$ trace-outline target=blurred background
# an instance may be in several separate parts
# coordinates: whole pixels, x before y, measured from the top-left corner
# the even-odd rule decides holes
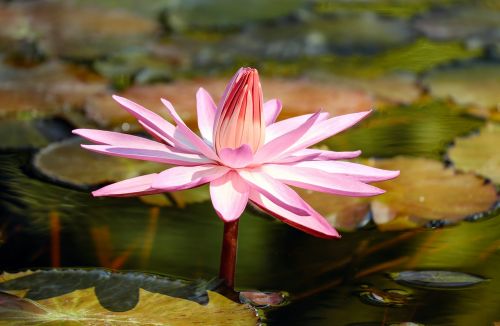
[[[196,128],[195,91],[202,85],[218,101],[230,76],[242,65],[259,69],[265,99],[279,98],[285,106],[279,119],[322,109],[336,115],[376,108],[374,114],[355,128],[327,140],[321,147],[333,150],[363,150],[360,162],[383,168],[401,170],[400,178],[379,185],[388,193],[372,199],[354,199],[301,191],[306,200],[344,234],[340,241],[317,240],[268,217],[249,207],[241,220],[237,288],[290,292],[290,304],[266,312],[266,322],[272,325],[404,325],[491,325],[500,318],[500,221],[498,206],[500,175],[500,1],[496,0],[303,0],[270,1],[190,0],[98,0],[4,1],[0,3],[0,268],[6,272],[39,267],[100,267],[165,274],[184,279],[211,279],[217,275],[222,224],[214,214],[206,188],[138,198],[91,198],[90,191],[104,184],[166,168],[157,164],[100,156],[80,149],[81,139],[70,134],[73,128],[99,128],[143,135],[139,125],[111,99],[112,93],[127,97],[166,117],[159,98],[168,98],[191,127]],[[403,271],[433,271],[429,274],[389,274]],[[424,278],[425,287],[414,280]]]

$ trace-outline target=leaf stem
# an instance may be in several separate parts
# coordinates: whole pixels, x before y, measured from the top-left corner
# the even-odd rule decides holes
[[[237,248],[238,226],[238,220],[230,222],[224,223],[224,230],[222,246],[220,266],[219,277],[224,280],[224,284],[229,288],[233,290],[234,288],[234,280],[236,264]]]

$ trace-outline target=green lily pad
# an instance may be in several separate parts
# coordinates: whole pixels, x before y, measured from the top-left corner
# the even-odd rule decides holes
[[[229,0],[187,0],[185,1],[170,1],[168,9],[168,20],[171,27],[176,30],[180,30],[202,28],[231,28],[257,21],[266,21],[275,19],[292,13],[305,5],[305,0],[293,0],[277,3],[271,2],[264,0],[252,0],[245,3],[245,5]]]
[[[427,37],[438,40],[459,40],[474,39],[474,41],[482,40],[488,42],[495,38],[500,30],[500,11],[491,10],[490,8],[475,5],[471,6],[458,7],[448,10],[432,11],[416,19],[415,26],[418,30],[424,33]]]
[[[449,168],[445,168],[440,162],[422,158],[398,157],[391,159],[368,162],[378,168],[401,171],[401,175],[395,179],[376,184],[386,190],[385,194],[378,196],[372,200],[372,211],[374,220],[381,229],[398,229],[419,226],[430,220],[440,220],[453,223],[474,215],[489,211],[498,200],[495,187],[490,184],[485,184],[484,180],[472,174],[460,174]]]
[[[399,155],[422,156],[432,158],[441,159],[443,151],[457,136],[467,134],[481,126],[483,122],[472,117],[468,117],[458,110],[453,109],[441,102],[434,102],[422,103],[418,102],[410,106],[388,108],[374,113],[357,126],[327,140],[325,142],[331,150],[340,151],[361,149],[363,157],[391,157]]]
[[[460,272],[437,270],[439,271],[403,271],[394,273],[390,273],[390,277],[397,282],[403,283],[409,285],[433,288],[455,288],[472,286],[487,280],[481,277]]]
[[[111,181],[117,181],[133,177],[144,174],[159,172],[165,169],[167,165],[150,162],[133,160],[124,158],[112,157],[107,156],[90,152],[81,148],[79,144],[84,143],[78,138],[73,138],[57,143],[53,143],[38,152],[34,158],[33,164],[42,174],[54,180],[77,186],[89,186]]]
[[[498,149],[500,142],[500,125],[491,123],[482,128],[478,134],[471,135],[470,137],[456,139],[454,146],[449,149],[448,156],[457,169],[468,172],[474,172],[490,179],[496,184],[500,184],[500,153]]]
[[[475,108],[483,109],[484,114],[491,115],[498,110],[500,103],[500,94],[497,89],[500,89],[500,64],[493,62],[482,62],[472,62],[456,66],[451,66],[437,70],[428,74],[423,80],[423,84],[430,90],[431,95],[437,98],[450,99],[458,104],[468,106]],[[472,111],[473,113],[478,111]]]
[[[409,18],[419,13],[426,12],[435,5],[444,6],[450,6],[456,3],[460,3],[462,0],[442,0],[438,1],[434,0],[388,0],[366,1],[338,1],[316,0],[314,9],[318,12],[327,14],[342,11],[366,11],[375,12],[379,14],[384,15]]]
[[[26,295],[21,298],[3,297],[0,306],[0,324],[23,325],[27,323],[57,323],[61,325],[72,325],[76,323],[83,325],[105,324],[110,325],[138,324],[145,325],[178,325],[198,323],[203,324],[232,325],[255,325],[258,320],[255,311],[248,306],[236,303],[215,292],[206,291],[213,287],[213,282],[188,282],[138,273],[113,273],[103,270],[51,270],[47,271],[36,271],[31,274],[8,275],[9,280],[0,283],[0,288],[4,290],[17,289],[28,289]]]
[[[397,19],[383,19],[376,15],[367,12],[361,13],[339,14],[329,17],[316,19],[305,22],[285,24],[251,29],[246,33],[240,34],[230,39],[226,39],[220,44],[224,51],[237,56],[243,54],[251,58],[255,57],[268,59],[289,60],[304,57],[315,57],[336,53],[343,56],[347,54],[374,54],[392,48],[403,46],[413,41],[414,34],[409,25],[406,21]]]

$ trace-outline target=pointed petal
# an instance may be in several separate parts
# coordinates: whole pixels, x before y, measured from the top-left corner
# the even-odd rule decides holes
[[[227,166],[234,168],[241,168],[245,167],[250,164],[253,160],[253,155],[252,150],[249,145],[245,144],[236,149],[226,148],[221,150],[219,154],[222,163]]]
[[[302,202],[297,200],[298,195],[293,190],[282,183],[276,180],[272,177],[258,170],[238,170],[239,175],[253,188],[270,200],[275,203],[298,215],[307,215],[308,213],[306,209],[302,206]]]
[[[138,148],[103,145],[80,145],[84,148],[95,152],[112,156],[124,157],[129,158],[148,161],[152,161],[162,163],[181,165],[186,165],[186,166],[212,163],[214,162],[202,156],[195,154],[191,154],[176,152],[170,149],[166,148],[162,150],[158,150]]]
[[[286,133],[272,140],[267,143],[261,148],[258,151],[255,155],[254,163],[272,162],[275,158],[279,157],[292,146],[305,134],[314,126],[316,122],[320,115],[320,112],[317,112],[309,117],[304,123],[297,128]]]
[[[168,144],[172,142],[172,137],[175,127],[170,123],[157,114],[149,110],[134,102],[122,97],[113,94],[112,98],[116,101],[139,121],[148,126],[147,131],[154,130],[156,133],[152,136],[158,137],[158,136],[165,140]]]
[[[76,129],[71,132],[94,142],[99,144],[128,147],[141,148],[153,149],[162,150],[167,148],[164,144],[141,137],[115,132],[101,130],[89,129]]]
[[[210,182],[210,193],[212,202],[215,209],[220,218],[225,222],[230,222],[239,218],[243,212],[248,201],[249,193],[250,188],[246,182],[240,178],[236,172],[231,171],[223,176]]]
[[[290,185],[312,190],[317,191],[340,195],[359,197],[373,196],[384,193],[384,190],[378,188],[361,182],[349,176],[337,175],[329,173],[316,169],[286,165],[269,164],[262,167],[262,170],[271,175],[278,180]]]
[[[356,163],[339,161],[304,161],[292,164],[293,166],[306,168],[310,168],[329,173],[349,176],[357,180],[364,182],[374,182],[392,179],[399,175],[399,171],[384,170]]]
[[[267,126],[266,131],[265,143],[267,143],[278,137],[282,136],[284,134],[296,129],[305,123],[313,114],[306,114],[304,115],[298,116],[273,123]],[[326,120],[330,115],[326,112],[321,112],[317,122]]]
[[[152,188],[151,185],[154,180],[158,174],[154,173],[152,174],[144,175],[114,183],[101,188],[91,193],[96,197],[103,196],[121,197],[136,196],[160,193],[163,191],[161,190]]]
[[[159,173],[152,185],[153,188],[161,189],[164,191],[175,191],[193,188],[212,181],[213,180],[221,177],[230,170],[226,167],[215,165],[201,165],[197,166],[184,166],[174,167]]]
[[[202,154],[208,158],[213,160],[217,160],[218,158],[212,148],[208,145],[197,135],[190,129],[186,125],[183,121],[178,115],[173,106],[170,102],[164,99],[160,99],[165,106],[176,123],[177,127],[175,131],[176,133],[180,133]]]
[[[352,126],[364,118],[373,111],[364,111],[366,112],[361,112],[343,115],[331,118],[327,120],[321,122],[316,125],[315,128],[311,128],[297,143],[290,147],[287,153],[292,153],[296,151],[304,149],[345,130]]]
[[[198,126],[201,134],[204,139],[211,144],[213,143],[213,127],[217,108],[212,98],[208,92],[204,88],[199,88],[196,94],[197,104],[197,110]]]
[[[294,227],[312,235],[318,237],[331,239],[332,238],[340,238],[340,236],[336,230],[318,213],[303,201],[303,205],[308,208],[308,215],[298,215],[277,204],[262,194],[256,191],[251,191],[250,196],[251,201],[263,210],[269,214]]]
[[[343,159],[349,159],[357,157],[361,155],[361,151],[341,152],[313,149],[303,149],[283,158],[281,158],[275,163],[290,163],[304,161],[327,161]]]
[[[276,120],[282,109],[282,102],[277,99],[271,99],[273,100],[266,101],[264,104],[264,112],[265,125],[268,126],[274,123]]]

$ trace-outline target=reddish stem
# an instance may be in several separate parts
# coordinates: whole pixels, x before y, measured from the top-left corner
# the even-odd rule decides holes
[[[230,289],[234,289],[234,280],[236,263],[237,249],[238,225],[238,220],[231,222],[226,222],[224,225],[224,232],[223,239],[221,256],[219,277],[224,280],[224,284]]]

